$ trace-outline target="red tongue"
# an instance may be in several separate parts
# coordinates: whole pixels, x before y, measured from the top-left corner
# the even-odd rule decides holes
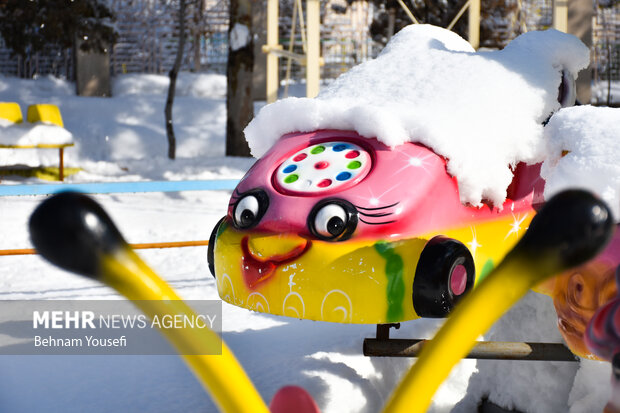
[[[293,261],[305,253],[310,247],[312,241],[306,240],[305,245],[301,245],[295,248],[286,254],[278,255],[262,260],[255,257],[249,247],[249,239],[246,235],[241,242],[241,246],[243,254],[242,261],[242,273],[247,286],[252,289],[261,282],[270,277],[279,265]]]
[[[249,288],[253,288],[259,283],[272,275],[278,265],[269,260],[264,262],[258,261],[244,251],[243,264],[243,274],[245,281]]]

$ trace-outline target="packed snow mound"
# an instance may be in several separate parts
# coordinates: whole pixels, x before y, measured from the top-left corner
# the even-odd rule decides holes
[[[41,122],[33,123],[14,123],[0,118],[0,145],[25,146],[48,145],[59,145],[68,144],[73,142],[73,135],[67,130],[62,127]]]
[[[578,187],[585,188],[595,193],[608,203],[613,213],[616,222],[620,220],[620,108],[578,106],[562,109],[553,115],[545,130],[548,158],[543,164],[541,174],[546,182],[544,195],[546,199],[565,189]],[[570,151],[563,157],[563,151]]]
[[[324,89],[317,98],[287,98],[264,107],[246,129],[245,133],[253,155],[259,157],[284,134],[294,132],[308,132],[320,129],[353,130],[367,138],[376,138],[388,145],[395,146],[410,141],[423,143],[448,159],[448,172],[458,178],[461,202],[479,205],[485,199],[500,207],[512,178],[510,166],[520,162],[534,163],[544,160],[543,123],[559,107],[558,94],[563,69],[574,76],[589,63],[589,49],[575,37],[558,31],[531,32],[521,35],[501,51],[475,52],[468,43],[453,32],[429,25],[413,25],[405,28],[395,35],[379,56],[350,70]]]

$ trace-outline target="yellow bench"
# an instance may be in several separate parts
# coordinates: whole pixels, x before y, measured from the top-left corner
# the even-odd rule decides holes
[[[64,127],[59,108],[55,105],[49,104],[36,104],[28,106],[27,115],[27,121],[31,123],[40,122],[55,125],[60,127]],[[24,145],[20,144],[4,144],[0,143],[0,148],[17,149],[30,149],[34,148],[51,149],[59,149],[59,180],[64,181],[64,148],[74,146],[74,143],[63,143],[59,144],[39,143],[28,144]],[[23,123],[22,113],[19,104],[12,102],[0,102],[0,119],[5,119],[12,123],[19,124]]]

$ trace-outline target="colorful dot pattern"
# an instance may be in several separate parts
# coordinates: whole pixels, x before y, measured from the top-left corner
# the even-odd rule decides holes
[[[292,175],[288,175],[284,180],[285,183],[292,183],[297,181],[299,177],[299,176],[295,174],[290,174]]]
[[[358,182],[366,176],[371,168],[371,155],[360,146],[350,142],[333,141],[311,145],[297,152],[283,162],[275,172],[274,182],[280,190],[297,193],[312,193],[344,188]]]

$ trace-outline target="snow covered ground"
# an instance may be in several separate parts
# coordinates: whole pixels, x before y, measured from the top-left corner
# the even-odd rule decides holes
[[[114,98],[85,98],[74,96],[72,84],[48,77],[32,81],[0,77],[0,101],[19,101],[24,111],[27,104],[48,102],[60,105],[66,126],[78,143],[73,151],[67,150],[67,164],[85,169],[67,180],[76,182],[125,180],[239,178],[254,161],[224,157],[225,112],[223,78],[216,76],[182,76],[174,112],[178,143],[178,160],[168,161],[163,116],[166,82],[165,77],[131,75],[115,80]],[[223,336],[267,402],[282,385],[296,384],[308,389],[324,412],[378,412],[412,361],[401,359],[373,359],[362,356],[362,339],[374,336],[374,326],[344,325],[298,320],[254,313],[223,303]],[[0,356],[0,412],[86,412],[197,412],[214,411],[215,407],[178,356]],[[472,412],[480,399],[486,396],[497,404],[531,412],[600,412],[609,395],[609,364],[583,360],[580,366],[574,363],[483,361],[462,361],[436,395],[432,412]],[[211,229],[225,212],[230,193],[221,191],[108,195],[94,196],[102,203],[130,243],[208,239]],[[37,256],[0,257],[0,299],[119,299],[112,290],[55,268]],[[186,299],[217,299],[215,283],[208,271],[205,247],[140,251],[140,255]],[[485,336],[489,340],[561,342],[550,298],[532,292]],[[43,197],[0,197],[0,219],[4,236],[0,238],[0,249],[29,248],[27,218]],[[56,164],[56,154],[43,151],[4,151],[0,151],[0,164]],[[391,336],[406,338],[430,338],[441,321],[419,320],[406,323]],[[2,183],[22,183],[24,178],[5,178]]]
[[[601,81],[594,85],[592,91],[593,101],[602,104],[606,104],[609,96],[609,100],[612,104],[616,105],[620,104],[620,81],[613,81],[609,82],[605,81]]]
[[[223,134],[225,130],[225,103],[226,77],[215,75],[201,76],[185,73],[179,79],[173,114],[177,144],[177,160],[171,162],[167,157],[167,141],[163,115],[168,81],[166,76],[148,75],[128,75],[115,80],[113,87],[114,98],[88,98],[76,96],[74,84],[48,77],[31,80],[0,78],[0,101],[19,102],[24,113],[28,105],[36,103],[52,103],[59,106],[65,126],[74,136],[76,147],[65,150],[65,166],[80,167],[83,171],[67,178],[68,182],[124,180],[129,181],[158,179],[175,180],[187,178],[208,179],[222,177],[240,177],[252,163],[246,159],[224,158]],[[5,150],[0,151],[0,165],[57,165],[58,156],[55,150]],[[8,178],[2,181],[10,184],[12,179]]]

